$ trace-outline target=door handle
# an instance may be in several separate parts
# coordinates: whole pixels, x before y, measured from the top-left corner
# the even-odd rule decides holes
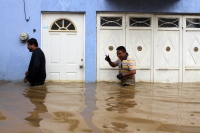
[[[83,66],[84,62],[83,64],[83,59],[81,59],[82,64],[81,62],[82,65],[79,65],[79,68],[82,69],[84,65]]]
[[[83,65],[79,65],[80,69],[84,68],[83,67]]]

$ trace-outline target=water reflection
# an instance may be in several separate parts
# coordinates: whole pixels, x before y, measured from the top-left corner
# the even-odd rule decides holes
[[[90,132],[91,130],[86,123],[84,119],[80,114],[86,106],[84,103],[84,98],[83,91],[84,93],[84,88],[83,84],[68,84],[57,83],[53,84],[48,84],[47,86],[30,88],[28,89],[26,94],[23,94],[37,107],[32,111],[28,113],[32,114],[29,117],[25,118],[32,126],[36,126],[40,128],[42,131],[47,132],[51,132],[55,133],[57,132],[61,133],[78,132]],[[44,113],[46,114],[41,114]]]
[[[0,121],[4,121],[7,120],[7,119],[0,110]]]
[[[111,93],[107,93],[108,98],[105,99],[106,103],[107,101],[107,108],[104,108],[108,111],[116,112],[121,113],[128,113],[128,109],[131,108],[135,108],[133,107],[137,104],[136,103],[134,99],[135,93],[134,86],[130,86],[132,87],[120,88],[116,88],[115,91],[117,92]]]
[[[129,127],[130,126],[125,119],[131,115],[131,113],[130,109],[134,108],[137,104],[135,100],[135,95],[136,91],[134,86],[126,87],[121,87],[120,85],[111,83],[98,83],[96,87],[96,98],[97,96],[96,106],[98,107],[98,111],[94,111],[93,123],[103,132],[109,133],[112,132],[127,132],[131,131]]]
[[[96,95],[97,99],[96,104],[99,110],[94,111],[93,122],[102,132],[110,133],[117,132],[145,132],[143,133],[150,132],[157,133],[164,132],[191,133],[195,133],[200,132],[200,108],[199,104],[200,98],[200,89],[197,84],[162,84],[157,83],[153,84],[149,83],[137,83],[135,87],[120,87],[119,85],[111,83],[98,83],[96,89]]]
[[[47,87],[45,86],[37,86],[39,87],[34,87],[26,88],[23,94],[25,97],[29,98],[30,102],[35,105],[35,107],[33,111],[27,112],[31,115],[30,116],[25,118],[26,122],[27,120],[31,126],[39,127],[40,126],[39,124],[42,119],[39,114],[47,112],[47,109],[45,105],[44,106],[44,101],[47,94]]]

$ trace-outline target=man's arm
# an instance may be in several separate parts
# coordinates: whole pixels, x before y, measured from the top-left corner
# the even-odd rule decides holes
[[[117,65],[113,62],[110,61],[109,64],[111,67],[116,67]]]
[[[28,71],[26,71],[25,74],[26,77],[28,75]]]
[[[27,76],[25,78],[29,81],[32,79],[34,79],[39,69],[40,63],[40,57],[39,53],[35,53],[33,60],[33,65],[30,69]]]

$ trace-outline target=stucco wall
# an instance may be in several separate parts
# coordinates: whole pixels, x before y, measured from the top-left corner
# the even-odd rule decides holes
[[[0,0],[0,28],[1,34],[0,38],[1,42],[0,57],[0,80],[9,80],[18,81],[23,80],[24,76],[24,72],[27,70],[31,55],[27,48],[26,44],[22,44],[19,39],[20,32],[27,32],[31,38],[33,37],[37,39],[39,43],[39,48],[41,45],[41,12],[45,11],[49,11],[56,12],[54,11],[69,12],[85,12],[86,17],[85,28],[85,62],[86,60],[85,78],[86,82],[96,82],[96,12],[101,11],[128,12],[153,13],[192,13],[196,14],[200,13],[200,0],[41,0],[35,0],[33,1],[29,0],[25,0],[26,4],[26,14],[27,18],[31,17],[29,21],[25,21],[23,0],[14,0],[10,1],[4,0]],[[33,29],[36,29],[36,32],[33,32]]]

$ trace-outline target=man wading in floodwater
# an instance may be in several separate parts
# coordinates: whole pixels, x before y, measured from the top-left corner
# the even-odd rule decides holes
[[[24,81],[25,83],[30,82],[31,86],[43,85],[45,81],[46,77],[45,60],[45,56],[43,52],[39,47],[38,49],[38,43],[36,39],[32,38],[27,41],[28,47],[27,47],[32,54],[28,70],[25,74],[27,76],[24,79]]]
[[[134,85],[135,83],[136,66],[135,60],[127,53],[125,48],[124,46],[120,46],[115,50],[117,50],[117,54],[118,58],[115,62],[112,62],[109,56],[110,55],[106,55],[106,56],[105,60],[108,61],[108,62],[111,67],[115,67],[118,66],[120,68],[119,73],[117,76],[118,79],[121,80],[121,84],[124,86]]]

